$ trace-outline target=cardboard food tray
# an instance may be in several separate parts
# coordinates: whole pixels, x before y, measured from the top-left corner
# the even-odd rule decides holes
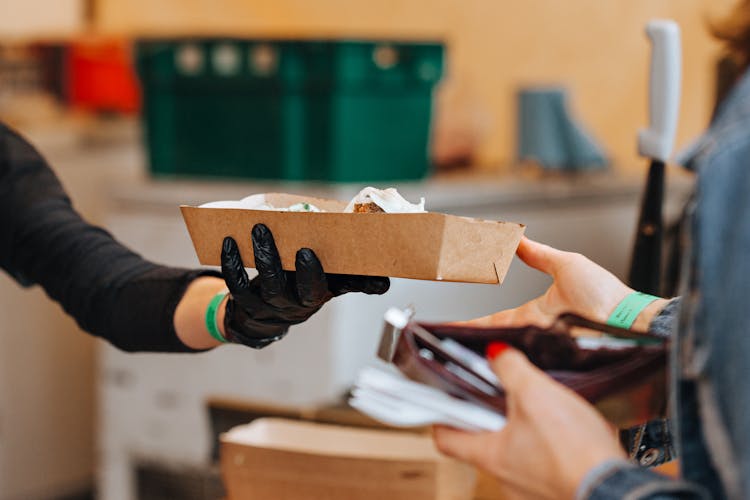
[[[260,418],[247,425],[234,428],[221,436],[221,471],[229,500],[252,498],[282,500],[302,499],[313,500],[471,500],[476,484],[476,473],[472,468],[443,456],[436,450],[430,437],[396,430],[372,430],[271,418]]]
[[[347,203],[281,193],[266,193],[266,200],[275,206],[281,207],[303,202],[311,203],[326,212],[292,212],[227,208],[180,207],[200,262],[204,265],[219,265],[223,238],[231,235],[237,242],[246,267],[255,267],[250,235],[251,229],[257,223],[264,223],[273,233],[285,270],[293,270],[297,250],[305,247],[313,249],[327,273],[371,275],[429,280],[495,284],[503,281],[525,228],[522,224],[482,220],[431,212],[400,214],[372,213],[342,213]]]

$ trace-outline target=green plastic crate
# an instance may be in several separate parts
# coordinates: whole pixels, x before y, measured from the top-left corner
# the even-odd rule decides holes
[[[144,100],[143,112],[150,169],[156,175],[201,175],[230,177],[279,178],[282,174],[284,139],[282,135],[283,80],[279,70],[282,60],[287,59],[288,53],[280,44],[258,44],[228,40],[186,40],[182,41],[144,41],[137,44],[138,71],[141,78]],[[255,69],[253,59],[270,61]]]
[[[361,182],[422,178],[429,172],[428,146],[432,108],[433,89],[443,73],[443,47],[437,44],[355,42],[341,43],[323,43],[317,58],[307,54],[316,47],[305,47],[303,60],[314,67],[308,73],[310,77],[305,94],[307,126],[306,171],[308,178],[326,180]]]
[[[440,44],[363,41],[302,41],[204,39],[144,41],[137,43],[138,67],[144,93],[144,118],[150,168],[155,175],[175,175],[362,182],[422,178],[429,170],[428,148],[433,89],[443,72],[443,48]]]

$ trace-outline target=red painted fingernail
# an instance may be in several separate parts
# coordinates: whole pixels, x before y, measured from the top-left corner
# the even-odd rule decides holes
[[[486,351],[486,356],[488,360],[492,361],[500,355],[510,347],[507,343],[501,342],[492,342],[487,346]]]

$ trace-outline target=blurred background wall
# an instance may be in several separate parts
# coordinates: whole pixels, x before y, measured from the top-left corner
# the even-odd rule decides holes
[[[515,129],[515,92],[521,84],[562,83],[570,89],[574,111],[624,168],[636,166],[635,131],[646,123],[646,84],[649,50],[642,30],[647,20],[657,17],[672,18],[680,24],[683,34],[684,67],[683,96],[677,145],[683,145],[701,131],[709,119],[714,100],[713,87],[718,46],[712,41],[708,29],[710,21],[725,13],[733,0],[535,0],[513,1],[481,0],[315,0],[276,0],[272,2],[236,0],[97,0],[94,10],[94,27],[104,33],[155,35],[173,34],[222,33],[306,37],[337,36],[415,38],[439,38],[449,42],[449,69],[440,99],[441,129],[447,133],[479,135],[478,168],[504,168],[514,159]]]

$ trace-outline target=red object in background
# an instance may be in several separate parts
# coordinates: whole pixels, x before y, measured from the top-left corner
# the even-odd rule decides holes
[[[134,113],[139,111],[141,100],[137,77],[131,55],[130,44],[123,40],[98,40],[96,41],[74,42],[69,46],[68,57],[68,97],[70,105],[76,108],[98,111]]]

